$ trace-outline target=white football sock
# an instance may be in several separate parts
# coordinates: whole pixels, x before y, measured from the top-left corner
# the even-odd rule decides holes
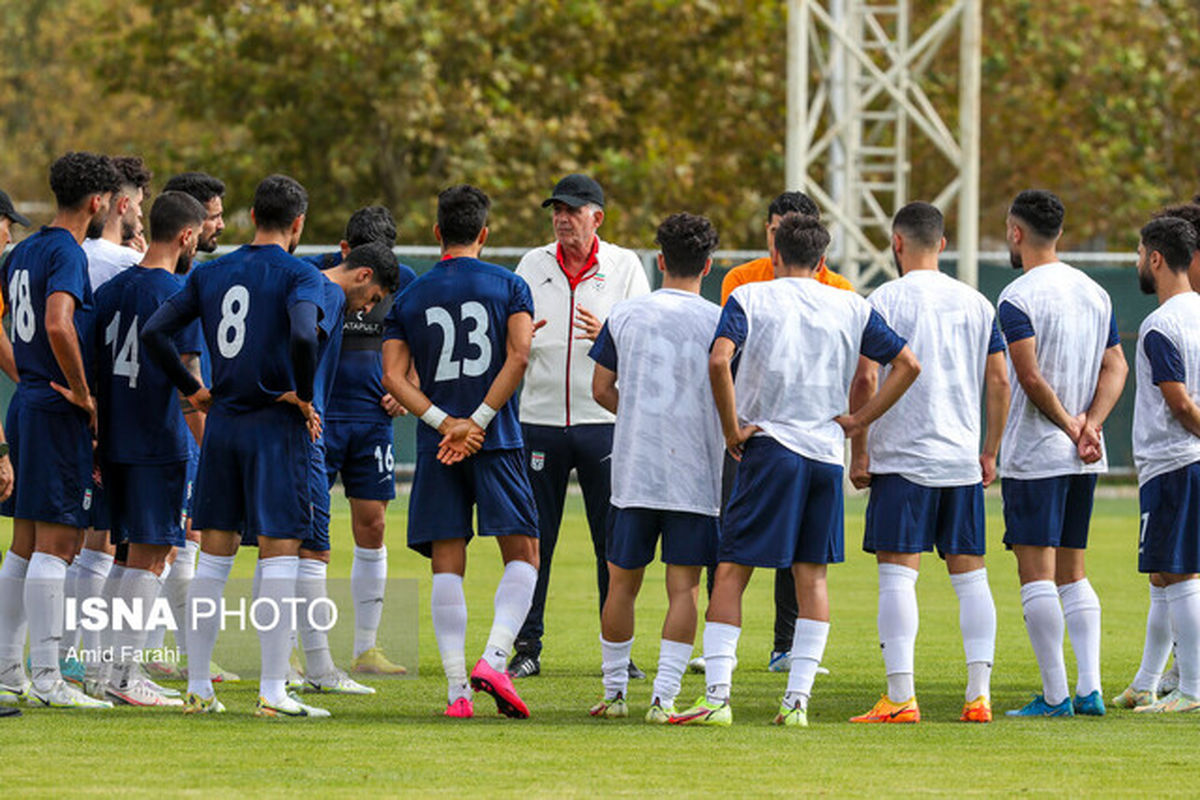
[[[260,694],[270,704],[282,703],[286,698],[286,682],[288,674],[292,639],[295,629],[292,622],[291,607],[283,603],[286,599],[296,597],[299,560],[298,556],[278,556],[259,560],[261,571],[260,594],[260,610],[257,616],[262,666],[260,681]],[[274,601],[278,614],[277,624],[270,625],[277,613],[264,601]]]
[[[1063,614],[1077,663],[1078,675],[1076,694],[1082,697],[1101,690],[1100,660],[1101,614],[1100,599],[1086,577],[1076,582],[1057,587],[1062,602]]]
[[[120,589],[120,596],[128,602],[131,609],[136,610],[140,605],[142,621],[149,618],[151,608],[160,593],[161,587],[159,577],[149,570],[127,568],[124,572]],[[128,681],[134,668],[138,663],[134,656],[143,648],[146,631],[140,626],[135,625],[114,631],[114,661],[112,681],[118,686],[123,685]]]
[[[188,692],[204,698],[211,698],[214,694],[209,669],[221,622],[220,606],[224,590],[234,563],[234,556],[218,556],[200,552],[198,560],[196,574],[189,590],[187,619],[188,624],[183,633],[186,639],[189,656],[188,667]],[[193,617],[196,611],[202,612],[200,618]],[[216,613],[210,613],[210,602]]]
[[[82,549],[73,562],[77,570],[74,596],[81,602],[89,598],[101,598],[111,599],[106,593],[107,581],[115,566],[113,556],[101,551]],[[74,635],[78,638],[79,649],[91,654],[98,654],[102,643],[102,631],[93,631],[83,628]],[[98,676],[102,670],[102,663],[94,659],[85,660],[83,658],[88,676]]]
[[[112,652],[113,642],[113,631],[110,614],[110,625],[97,631],[90,631],[85,628],[81,635],[81,646],[107,657]],[[119,596],[120,585],[126,569],[123,565],[113,563],[105,579],[101,592],[107,608],[113,609],[115,598]],[[99,663],[86,665],[88,676],[102,681],[108,679],[112,665],[111,661],[105,660]],[[78,587],[82,591],[85,575],[81,575]]]
[[[363,548],[355,546],[351,572],[351,593],[355,609],[355,630],[353,654],[355,658],[377,645],[377,633],[381,622],[387,577],[387,546],[376,549]]]
[[[1176,639],[1175,652],[1180,674],[1178,690],[1189,697],[1200,697],[1200,580],[1190,579],[1165,587],[1171,623]]]
[[[58,645],[63,633],[64,601],[63,591],[67,568],[67,562],[49,553],[35,552],[30,560],[26,575],[24,599],[27,612],[30,641],[31,678],[38,687],[45,688],[61,679],[58,663]]]
[[[705,662],[706,688],[706,698],[712,702],[725,702],[730,698],[732,674],[741,627],[715,622],[706,622],[703,633],[703,646]]]
[[[673,705],[680,692],[682,679],[693,649],[693,644],[662,639],[660,646],[660,654],[653,688],[654,696],[665,708]]]
[[[514,560],[507,563],[498,585],[494,599],[494,617],[485,652],[483,656],[492,668],[502,672],[506,670],[506,662],[516,636],[529,612],[537,580],[537,569],[526,561]]]
[[[174,638],[181,657],[187,657],[186,638],[181,632],[186,629],[187,599],[190,586],[196,571],[196,557],[199,550],[199,542],[188,540],[184,548],[177,550],[176,560],[172,565],[163,587],[163,594],[168,599],[177,630]]]
[[[798,701],[803,709],[807,709],[817,669],[823,657],[831,623],[804,618],[797,618],[790,655],[790,667],[786,693],[784,699],[786,705],[793,706]],[[912,672],[908,672],[910,680]]]
[[[76,597],[76,580],[80,570],[78,562],[83,551],[69,564],[64,584],[64,603]],[[69,631],[65,630],[59,644],[59,658],[60,662],[66,659],[70,650],[78,645],[79,637],[79,630]]]
[[[452,573],[436,573],[432,576],[431,609],[434,632],[448,685],[448,703],[452,703],[460,697],[471,698],[471,691],[468,685],[465,657],[465,643],[467,623],[467,609],[463,587],[463,577]]]
[[[159,650],[163,648],[167,629],[166,625],[156,625],[146,633],[141,642],[141,649],[146,650]],[[162,572],[156,576],[159,589],[156,599],[165,595],[165,588],[173,571],[173,566],[169,563],[164,563]]]
[[[600,640],[602,652],[602,677],[606,700],[610,700],[620,695],[625,695],[627,691],[628,679],[628,666],[630,662],[633,638],[623,642],[608,642],[601,635]]]
[[[29,561],[9,550],[0,566],[0,672],[14,664],[20,664],[24,649],[24,637],[26,619],[24,599],[24,585]]]
[[[304,599],[304,605],[298,610],[299,632],[305,655],[305,672],[307,677],[312,678],[332,675],[335,668],[330,652],[327,632],[332,616],[326,585],[327,565],[321,560],[300,558],[297,585],[297,596]]]
[[[1150,604],[1147,616],[1145,640],[1141,664],[1131,684],[1131,688],[1138,691],[1156,691],[1172,649],[1173,642],[1171,620],[1168,606],[1166,588],[1149,585]]]
[[[1042,679],[1044,700],[1051,705],[1058,705],[1069,697],[1069,692],[1062,644],[1064,629],[1064,619],[1054,581],[1040,580],[1024,584],[1021,588],[1021,597],[1026,628],[1037,659]]]
[[[914,696],[914,652],[919,623],[919,616],[915,586],[919,571],[898,564],[880,563],[878,567],[879,594],[877,623],[888,686],[888,696],[893,702],[902,703]],[[794,666],[795,652],[792,656]]]
[[[994,659],[996,628],[996,614],[994,602],[988,583],[986,567],[968,572],[952,575],[950,579],[959,601],[959,621],[968,673],[965,699],[969,702],[981,697],[990,698],[990,678]]]

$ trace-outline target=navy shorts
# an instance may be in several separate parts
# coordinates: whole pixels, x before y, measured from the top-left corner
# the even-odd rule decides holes
[[[111,515],[111,539],[114,544],[129,543],[183,547],[186,543],[184,524],[187,484],[187,461],[173,463],[147,465],[141,464],[109,464],[104,472]]]
[[[339,473],[347,498],[389,501],[395,498],[393,439],[393,426],[391,422],[376,421],[370,422],[338,420],[330,420],[324,432],[328,483],[332,487]]]
[[[13,509],[15,518],[65,525],[83,529],[89,525],[93,486],[92,475],[93,462],[92,439],[87,417],[83,413],[72,409],[50,410],[23,403],[17,418],[16,441],[28,444],[15,463],[15,503]]]
[[[16,476],[19,444],[19,426],[20,392],[14,394],[10,400],[4,425],[6,439],[10,448],[9,457]],[[14,517],[16,493],[14,485],[14,490],[10,495],[8,499],[0,503],[0,516]]]
[[[1144,573],[1160,572],[1179,575],[1200,573],[1200,461],[1173,471],[1156,476],[1141,486],[1139,492],[1141,519],[1138,556],[1138,571]]]
[[[303,540],[301,548],[317,552],[326,552],[330,550],[329,532],[330,528],[330,496],[329,485],[326,469],[326,444],[323,437],[310,444],[310,466],[311,526],[308,536]]]
[[[479,536],[517,535],[538,536],[537,515],[532,492],[525,470],[523,449],[483,450],[456,464],[448,466],[439,463],[434,452],[418,452],[410,499],[407,534],[409,547],[428,557],[432,552],[432,541],[461,538],[470,539],[473,535],[472,519],[477,511]]]
[[[718,560],[749,566],[782,569],[798,562],[825,564],[843,562],[844,556],[843,467],[839,464],[830,464],[801,456],[767,436],[756,436],[747,441],[724,517]]]
[[[1086,549],[1097,474],[1091,473],[1048,477],[1040,479],[1016,479],[1004,478],[1001,483],[1005,529],[1004,544],[1009,548],[1016,545]]]
[[[88,527],[97,531],[107,531],[111,529],[111,509],[108,494],[108,471],[106,466],[101,475],[102,483],[97,483],[93,480],[91,486],[91,493],[89,501],[89,516]]]
[[[275,404],[252,412],[236,413],[216,411],[208,415],[196,481],[193,526],[198,529],[241,531],[245,536],[304,539],[309,535],[311,524],[310,478],[311,443],[304,420],[297,409],[289,404]]]
[[[653,561],[660,534],[662,539],[662,561],[669,565],[711,567],[715,565],[720,536],[719,517],[695,513],[641,508],[623,508],[611,507],[607,518],[608,532],[606,551],[608,561],[624,569],[640,569]]]
[[[916,553],[932,551],[936,545],[939,555],[984,555],[986,550],[985,508],[982,483],[947,487],[927,487],[912,482],[897,474],[872,475],[864,532],[863,549],[867,552]]]

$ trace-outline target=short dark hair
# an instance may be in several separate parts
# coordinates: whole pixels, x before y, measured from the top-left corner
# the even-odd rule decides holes
[[[934,205],[923,202],[913,202],[907,204],[896,213],[893,219],[893,230],[914,241],[917,245],[930,249],[936,249],[944,236],[944,218],[942,212]]]
[[[797,191],[787,191],[777,196],[769,205],[767,217],[768,221],[775,216],[784,216],[791,213],[798,213],[806,216],[819,217],[821,212],[815,202],[804,193]]]
[[[256,188],[253,204],[253,208],[256,227],[271,231],[286,231],[298,217],[306,213],[308,205],[307,192],[299,182],[288,176],[280,174],[273,174],[263,179]]]
[[[169,242],[174,240],[184,228],[191,226],[199,227],[205,220],[207,213],[203,205],[189,194],[179,191],[163,191],[154,201],[149,214],[149,231],[151,240],[157,242]]]
[[[187,193],[201,203],[206,204],[215,197],[223,197],[226,190],[224,182],[206,173],[193,171],[178,174],[169,179],[164,187],[164,191],[181,191]]]
[[[1140,234],[1142,244],[1146,252],[1157,251],[1163,256],[1165,262],[1172,272],[1179,273],[1186,272],[1190,264],[1192,253],[1197,249],[1197,232],[1193,225],[1186,220],[1178,217],[1164,216],[1152,220],[1141,229]]]
[[[475,241],[486,224],[491,202],[487,195],[476,187],[466,184],[461,184],[443,190],[438,197],[437,222],[444,245],[467,245]]]
[[[774,239],[775,247],[785,265],[794,268],[816,268],[831,241],[830,234],[817,218],[799,213],[791,213],[784,216],[775,232]]]
[[[397,289],[399,282],[399,272],[397,259],[390,247],[380,240],[357,245],[350,250],[342,266],[349,269],[364,267],[372,269],[374,282],[383,287],[386,292],[391,293]]]
[[[1197,233],[1198,241],[1197,249],[1200,250],[1200,203],[1192,203],[1170,206],[1165,208],[1155,214],[1153,218],[1172,217],[1184,219],[1191,224]]]
[[[120,177],[109,156],[86,152],[68,152],[53,162],[50,169],[49,182],[58,206],[63,209],[77,209],[90,195],[114,192],[119,189]]]
[[[1062,231],[1065,209],[1060,199],[1048,190],[1024,190],[1017,195],[1010,206],[1009,213],[1029,226],[1035,235],[1045,240],[1054,240]]]
[[[655,240],[661,249],[667,270],[671,275],[683,278],[693,278],[701,275],[712,253],[717,247],[719,240],[718,233],[708,218],[687,213],[677,213],[666,218],[657,229]]]
[[[138,156],[115,156],[111,159],[120,177],[120,182],[122,190],[128,187],[145,190],[149,187],[153,174],[145,164],[144,160]]]
[[[379,204],[358,209],[352,214],[347,223],[345,231],[345,240],[351,248],[370,242],[380,242],[389,247],[394,246],[397,234],[395,221],[389,209]]]

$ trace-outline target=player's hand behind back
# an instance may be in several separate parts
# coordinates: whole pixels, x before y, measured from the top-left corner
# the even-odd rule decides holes
[[[440,462],[447,465],[457,463],[479,451],[484,441],[485,431],[470,419],[448,417],[439,429],[444,435],[439,444],[437,457]]]
[[[187,401],[198,411],[202,413],[208,413],[212,405],[212,397],[207,387],[202,386],[194,393],[186,397]]]
[[[97,408],[95,398],[85,389],[82,394],[77,394],[70,389],[62,386],[52,381],[49,386],[68,401],[87,413],[89,417],[89,428],[94,434],[97,430]]]
[[[408,411],[389,393],[385,393],[380,400],[380,405],[391,418],[407,415]]]
[[[849,477],[852,484],[856,489],[865,489],[871,484],[871,474],[869,470],[869,457],[864,453],[852,458],[850,465]]]
[[[299,399],[295,391],[290,391],[278,396],[277,402],[292,404],[296,406],[304,417],[311,440],[315,442],[321,435],[323,428],[322,420],[311,403]]]

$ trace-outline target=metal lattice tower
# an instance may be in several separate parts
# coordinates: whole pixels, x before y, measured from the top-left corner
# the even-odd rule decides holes
[[[890,245],[890,222],[895,210],[908,201],[911,136],[925,136],[946,160],[948,181],[931,201],[945,212],[952,200],[958,200],[958,222],[950,238],[958,243],[958,277],[974,286],[977,282],[980,128],[981,0],[953,0],[914,40],[908,0],[788,0],[788,81],[787,188],[803,191],[816,199],[833,226],[832,262],[857,286],[864,286],[881,274],[894,274]],[[922,87],[922,79],[945,43],[959,33],[958,131],[951,130]],[[824,165],[825,183],[815,181],[810,167]]]

